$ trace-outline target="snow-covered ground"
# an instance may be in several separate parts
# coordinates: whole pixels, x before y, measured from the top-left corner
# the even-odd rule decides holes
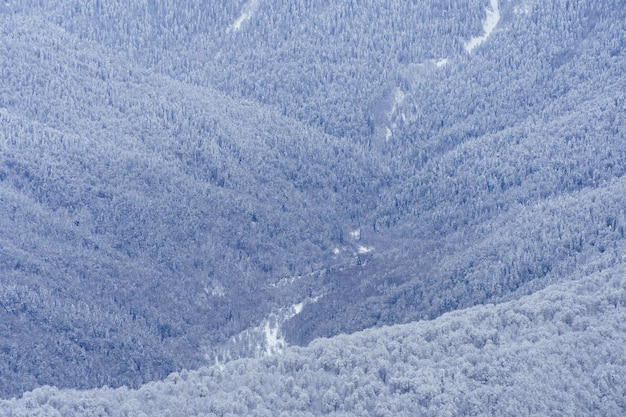
[[[364,246],[359,246],[357,251],[359,255],[360,254],[365,254],[370,252],[374,249],[373,248]]]
[[[259,0],[249,0],[243,7],[242,11],[239,17],[228,27],[228,31],[238,31],[244,23],[250,19],[258,8]]]
[[[265,355],[269,356],[275,354],[279,353],[285,348],[286,344],[279,331],[280,329],[277,322],[272,324],[270,320],[267,320],[264,327],[265,343]]]
[[[488,39],[492,32],[495,28],[499,22],[500,18],[499,1],[497,0],[490,0],[490,7],[486,7],[486,18],[483,24],[484,35],[479,36],[471,39],[465,43],[465,50],[469,53],[471,53],[473,49]]]
[[[300,302],[302,303],[294,304],[292,307],[296,315],[300,314],[304,306],[304,302]]]
[[[289,319],[301,313],[304,307],[308,304],[314,303],[319,300],[320,296],[307,298],[287,308],[282,308],[268,315],[258,326],[244,330],[244,331],[230,338],[230,340],[222,346],[216,349],[205,346],[205,358],[210,364],[220,365],[230,361],[244,357],[254,357],[256,358],[280,354],[285,348],[289,346],[281,332],[282,325]]]
[[[276,314],[272,314],[265,320],[263,330],[265,338],[265,348],[264,355],[269,356],[281,353],[288,345],[281,333],[281,327],[284,322],[293,317],[301,313],[305,305],[310,303],[314,303],[321,297],[315,297],[309,298],[291,306],[292,307]]]
[[[393,101],[392,106],[390,110],[387,115],[387,119],[390,121],[392,120],[398,109],[404,101],[406,93],[399,88],[396,88]],[[395,123],[390,124],[392,125],[386,127],[385,141],[388,141],[393,137],[393,132],[397,127]],[[404,118],[404,115],[401,117]]]

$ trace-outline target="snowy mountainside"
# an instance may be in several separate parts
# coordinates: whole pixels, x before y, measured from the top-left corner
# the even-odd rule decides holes
[[[0,401],[0,412],[7,417],[48,415],[63,417],[141,415],[159,416],[274,415],[388,416],[432,414],[441,415],[566,415],[619,416],[626,411],[626,382],[623,371],[626,365],[626,304],[625,269],[620,266],[573,281],[552,286],[518,300],[496,305],[485,305],[446,314],[434,320],[369,330],[361,333],[316,341],[306,348],[289,348],[281,355],[263,359],[234,361],[225,365],[175,373],[162,382],[150,383],[137,390],[105,388],[87,391],[60,390],[50,387],[40,388],[17,399]]]
[[[179,2],[160,0],[145,2],[24,1],[0,4],[0,344],[0,397],[24,397],[0,403],[2,412],[53,415],[166,413],[176,409],[185,415],[268,413],[394,415],[428,413],[503,415],[519,409],[526,414],[623,414],[623,325],[626,138],[626,11],[619,0],[404,2],[253,1]],[[545,394],[522,407],[522,392],[535,392],[528,380],[539,381]],[[552,374],[575,380],[570,389],[552,384]],[[526,311],[512,323],[502,318],[516,309]],[[424,346],[431,348],[417,364],[413,354]],[[397,340],[399,360],[389,363]],[[218,359],[219,366],[193,371]],[[105,386],[111,388],[93,391],[67,391]],[[264,358],[223,363],[246,356]],[[358,353],[341,353],[342,344]],[[471,39],[483,40],[467,51]],[[369,352],[378,343],[386,350]]]
[[[378,127],[380,107],[389,110],[386,98],[389,92],[403,82],[402,71],[431,60],[436,61],[461,52],[465,41],[482,33],[482,22],[488,1],[470,0],[443,3],[435,0],[413,2],[343,1],[215,1],[209,9],[201,2],[178,2],[166,0],[128,5],[124,2],[108,1],[105,5],[68,0],[31,7],[14,7],[27,13],[41,14],[82,39],[90,39],[119,51],[153,70],[196,85],[211,85],[230,95],[245,97],[276,108],[285,114],[337,136],[348,136],[365,144],[381,139],[373,136]],[[232,25],[243,16],[236,31]]]
[[[146,70],[95,43],[81,40],[39,17],[1,14],[3,34],[0,93],[1,149],[0,182],[2,201],[0,309],[6,334],[2,339],[2,395],[18,393],[44,383],[74,386],[137,384],[178,369],[203,364],[200,346],[225,340],[250,326],[257,325],[276,302],[270,285],[285,276],[302,274],[329,258],[344,228],[372,206],[372,191],[383,178],[367,155],[351,143],[329,136],[248,102],[233,100],[208,87],[196,88]],[[358,178],[373,178],[368,184],[361,184]],[[297,297],[293,290],[282,297]],[[49,362],[59,360],[55,371]]]
[[[347,280],[345,272],[337,276],[335,288],[285,325],[289,342],[307,343],[314,338],[380,325],[435,317],[443,312],[512,297],[571,276],[572,271],[607,267],[624,259],[624,213],[622,200],[626,162],[626,143],[623,126],[626,122],[626,41],[622,14],[612,15],[606,5],[582,2],[554,5],[543,3],[535,5],[531,14],[518,15],[511,6],[503,1],[498,29],[469,55],[419,80],[396,110],[407,117],[397,120],[397,128],[383,153],[388,156],[399,181],[384,191],[367,231],[376,230],[363,242],[376,248],[367,265],[355,266]],[[612,27],[612,32],[589,35],[589,27]],[[522,60],[529,48],[544,48]],[[545,37],[559,26],[563,33]],[[575,47],[567,58],[556,58]],[[508,55],[519,61],[512,65]]]

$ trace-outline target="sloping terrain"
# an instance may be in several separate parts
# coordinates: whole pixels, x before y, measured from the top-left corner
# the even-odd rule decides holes
[[[626,43],[623,13],[611,13],[605,4],[579,2],[557,6],[537,2],[527,14],[505,4],[501,6],[501,23],[488,40],[471,54],[448,62],[444,71],[434,68],[430,78],[418,80],[398,107],[396,128],[383,153],[392,158],[393,172],[402,178],[383,193],[371,223],[364,226],[362,245],[376,249],[366,257],[368,263],[338,274],[334,288],[286,324],[287,341],[304,344],[315,338],[386,324],[436,317],[443,312],[487,302],[509,299],[570,277],[576,271],[595,271],[621,262],[626,255],[624,197],[626,102]],[[526,51],[531,45],[542,46],[539,55]],[[595,32],[599,28],[614,28],[613,32]]]
[[[234,415],[347,416],[481,415],[506,416],[561,415],[616,416],[626,412],[626,290],[623,266],[571,282],[552,286],[519,300],[495,305],[487,305],[447,314],[435,320],[370,330],[352,335],[318,340],[306,348],[290,348],[280,356],[263,359],[234,361],[225,365],[172,374],[165,381],[148,384],[137,390],[107,388],[88,391],[59,390],[47,386],[26,394],[21,399],[0,402],[0,412],[7,417],[47,415],[53,417],[148,415],[153,416],[225,416]]]
[[[0,112],[1,262],[1,313],[6,332],[2,339],[2,385],[5,395],[44,383],[75,386],[134,384],[202,363],[200,344],[218,342],[258,321],[276,301],[267,286],[283,277],[301,274],[327,260],[344,227],[356,221],[355,210],[370,211],[375,190],[384,177],[366,154],[347,141],[330,137],[251,103],[234,101],[208,88],[195,88],[142,69],[92,43],[84,42],[38,18],[0,15],[3,19],[2,78]]]
[[[462,51],[465,40],[480,34],[485,2],[478,0],[442,3],[434,0],[382,3],[373,0],[334,2],[325,0],[311,1],[215,1],[210,8],[202,2],[180,2],[165,0],[128,5],[122,1],[109,1],[104,4],[64,0],[59,2],[15,8],[26,13],[42,13],[46,18],[81,38],[93,40],[123,53],[142,65],[194,85],[211,85],[230,95],[249,98],[274,107],[287,115],[322,129],[326,132],[365,143],[372,142],[374,130],[392,107],[394,91],[404,69],[412,72],[423,63],[437,60]]]
[[[0,397],[25,396],[0,405],[16,415],[165,413],[170,407],[185,415],[288,413],[370,415],[465,414],[580,414],[619,415],[623,410],[623,306],[626,211],[626,11],[620,1],[422,1],[409,4],[370,2],[218,1],[208,9],[202,2],[63,2],[10,1],[0,5],[0,324]],[[138,388],[173,372],[258,354],[271,357],[222,364]],[[62,388],[87,389],[105,385],[130,389],[77,392]],[[545,392],[523,404],[522,392]],[[388,353],[369,349],[381,342]],[[507,322],[510,310],[523,316]],[[57,387],[27,392],[43,384]]]

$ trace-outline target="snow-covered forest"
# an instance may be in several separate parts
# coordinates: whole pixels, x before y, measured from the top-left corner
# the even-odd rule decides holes
[[[622,415],[626,414],[626,8],[621,0],[487,0],[437,1],[216,0],[210,6],[201,1],[148,0],[144,2],[59,0],[54,2],[18,0],[0,3],[0,416],[10,416],[451,415]]]

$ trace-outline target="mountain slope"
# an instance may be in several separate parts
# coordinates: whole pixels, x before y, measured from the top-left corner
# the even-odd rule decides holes
[[[331,248],[372,203],[372,192],[384,178],[378,168],[358,147],[246,102],[229,99],[212,89],[192,87],[146,70],[93,43],[80,40],[55,25],[31,16],[1,14],[3,33],[0,94],[0,193],[2,199],[0,313],[8,331],[2,339],[2,395],[15,394],[45,383],[62,386],[133,385],[164,376],[173,370],[203,364],[200,346],[221,341],[260,321],[276,302],[270,285],[285,276],[303,274],[332,255]],[[280,296],[297,301],[297,291]],[[365,185],[359,178],[373,178]]]
[[[209,360],[273,353],[270,343],[317,344],[316,339],[375,327],[435,319],[448,312],[470,317],[473,306],[514,301],[556,283],[591,279],[612,270],[617,287],[626,251],[624,197],[626,95],[626,12],[620,1],[499,1],[499,19],[486,40],[467,52],[468,40],[481,36],[493,1],[389,3],[305,1],[184,3],[162,0],[140,3],[25,0],[0,4],[0,330],[0,396],[14,397],[43,384],[72,388],[139,386],[178,370],[199,368]],[[553,336],[540,354],[568,363],[549,346],[559,338],[550,317],[528,325]],[[374,388],[382,404],[392,403],[402,390]],[[562,390],[537,409],[554,411],[569,394]],[[573,354],[588,363],[598,352],[584,342]],[[621,311],[588,312],[596,319],[616,323]],[[610,415],[621,408],[619,392],[610,387]],[[593,387],[592,403],[603,395],[600,380],[583,382]],[[267,362],[236,362],[245,386],[246,364],[264,367]],[[536,370],[547,386],[554,368]],[[565,283],[537,296],[568,289]],[[536,374],[527,366],[518,378]],[[324,396],[327,385],[308,396]],[[422,342],[407,337],[411,350]],[[575,399],[577,410],[592,409]],[[624,330],[614,325],[618,341]]]
[[[248,98],[279,109],[284,114],[338,136],[346,136],[363,144],[379,140],[387,112],[391,109],[395,87],[400,82],[403,69],[410,71],[419,65],[463,51],[464,41],[482,32],[481,21],[487,2],[478,0],[446,3],[431,0],[409,3],[382,4],[376,1],[344,2],[314,1],[310,2],[276,1],[215,1],[210,8],[201,2],[180,3],[170,0],[128,5],[124,2],[108,1],[105,5],[66,0],[42,5],[14,6],[15,10],[42,15],[83,39],[90,39],[127,55],[133,60],[156,71],[195,85],[211,85],[230,95]],[[232,25],[243,15],[249,16],[235,31]]]
[[[432,67],[429,77],[419,77],[396,110],[397,124],[383,153],[391,158],[399,182],[386,189],[362,234],[369,237],[361,243],[376,249],[366,263],[338,275],[330,291],[286,324],[287,341],[303,344],[318,337],[359,330],[372,326],[436,317],[440,313],[481,303],[510,299],[570,276],[572,271],[601,269],[624,261],[623,173],[626,166],[626,141],[623,127],[626,122],[626,59],[623,13],[593,2],[552,5],[538,2],[526,14],[506,3],[501,5],[501,20],[488,41],[467,55],[446,64],[445,71]],[[595,26],[611,29],[609,33],[588,32]]]
[[[353,335],[318,340],[306,348],[289,348],[281,356],[258,360],[235,361],[223,366],[172,374],[163,382],[149,384],[137,390],[107,388],[81,392],[44,387],[24,395],[21,399],[0,402],[0,411],[8,417],[45,415],[86,416],[97,414],[104,416],[133,415],[169,416],[262,415],[372,415],[387,416],[432,414],[441,415],[579,415],[618,416],[626,412],[626,360],[626,290],[623,266],[570,282],[549,287],[534,294],[508,303],[482,306],[447,314],[435,320],[371,330]]]

